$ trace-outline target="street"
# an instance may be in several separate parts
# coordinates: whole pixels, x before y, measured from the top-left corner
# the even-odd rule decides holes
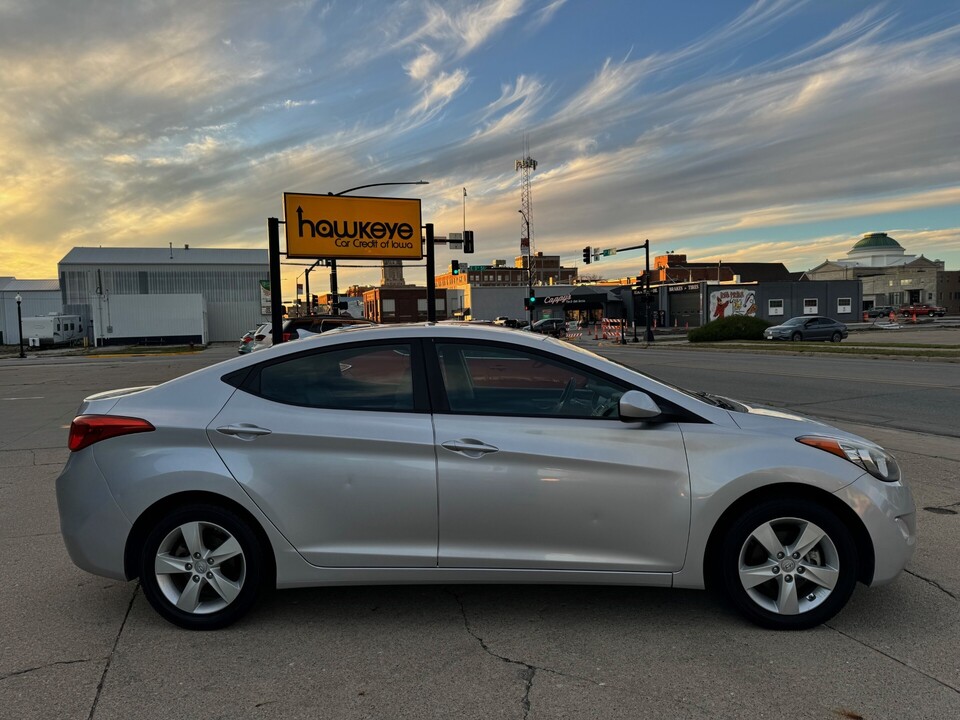
[[[707,593],[649,588],[492,586],[346,587],[277,592],[239,624],[216,633],[190,633],[164,622],[146,603],[136,582],[122,583],[86,574],[71,563],[60,537],[53,483],[67,458],[66,431],[82,397],[104,390],[159,382],[236,354],[231,344],[192,354],[132,357],[0,359],[0,599],[0,716],[19,719],[38,718],[465,718],[903,718],[956,717],[960,697],[960,448],[956,409],[960,401],[960,364],[829,357],[802,357],[606,346],[599,352],[673,383],[816,415],[879,442],[896,454],[917,500],[920,542],[908,570],[892,586],[856,591],[848,607],[826,626],[800,633],[777,633],[754,628]]]

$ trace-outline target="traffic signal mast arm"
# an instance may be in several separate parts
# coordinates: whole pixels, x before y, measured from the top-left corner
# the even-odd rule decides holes
[[[649,249],[649,240],[646,240],[643,244],[621,248],[597,249],[593,251],[592,258],[593,260],[598,261],[601,257],[613,255],[618,254],[616,253],[640,249]],[[589,265],[589,260],[586,259],[592,249],[589,246],[584,249],[584,259]]]

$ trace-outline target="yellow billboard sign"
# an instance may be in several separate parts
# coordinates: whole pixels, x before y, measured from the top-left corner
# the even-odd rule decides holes
[[[287,256],[293,258],[404,259],[422,259],[421,208],[419,199],[382,198],[285,193],[283,199],[286,234]]]

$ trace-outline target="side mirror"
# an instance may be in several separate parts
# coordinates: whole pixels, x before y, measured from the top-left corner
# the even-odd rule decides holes
[[[661,415],[661,411],[654,400],[647,394],[639,390],[629,390],[622,395],[619,401],[619,417],[621,421],[628,422],[653,419]]]

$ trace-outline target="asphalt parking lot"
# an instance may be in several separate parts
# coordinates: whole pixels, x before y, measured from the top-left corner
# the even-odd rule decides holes
[[[895,451],[914,490],[919,510],[920,546],[906,573],[890,587],[857,590],[849,606],[826,626],[802,633],[773,633],[750,626],[706,593],[638,588],[475,586],[327,588],[276,593],[238,625],[215,633],[189,633],[163,622],[148,605],[136,585],[90,576],[72,565],[60,539],[53,485],[66,458],[66,430],[81,398],[99,390],[158,382],[235,354],[233,345],[198,353],[166,356],[0,360],[0,681],[0,718],[545,718],[960,718],[960,445],[953,438],[847,425]]]

